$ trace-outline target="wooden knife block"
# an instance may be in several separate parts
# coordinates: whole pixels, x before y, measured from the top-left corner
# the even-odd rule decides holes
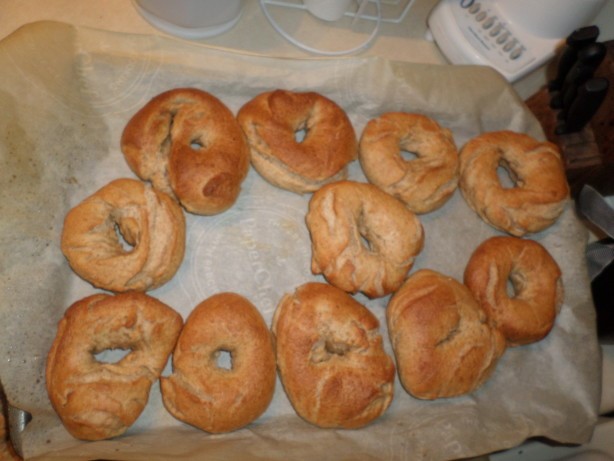
[[[606,77],[610,83],[610,87],[603,103],[595,115],[586,127],[580,132],[561,135],[555,134],[558,111],[550,108],[550,95],[548,89],[544,87],[525,101],[527,105],[540,122],[548,140],[556,144],[560,147],[564,161],[568,181],[570,185],[572,196],[576,196],[583,184],[589,184],[605,196],[614,194],[614,41],[608,41],[606,57],[595,73],[594,77]]]

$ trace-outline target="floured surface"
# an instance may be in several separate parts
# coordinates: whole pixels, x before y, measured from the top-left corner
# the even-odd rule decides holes
[[[80,29],[57,23],[37,23],[21,29],[1,42],[0,119],[0,247],[3,257],[0,267],[0,378],[11,404],[32,412],[33,419],[22,436],[27,459],[200,459],[258,459],[455,459],[507,448],[537,435],[568,443],[581,443],[590,437],[599,406],[600,364],[588,280],[583,262],[587,234],[569,206],[555,226],[532,237],[547,247],[561,267],[567,295],[553,332],[539,344],[507,350],[491,379],[473,395],[428,403],[411,398],[396,381],[394,402],[385,415],[367,428],[354,431],[321,430],[296,417],[279,382],[272,405],[256,423],[234,433],[213,436],[176,422],[164,409],[156,383],[145,411],[126,435],[112,441],[85,443],[71,439],[53,412],[44,388],[45,357],[55,334],[56,324],[69,304],[97,291],[72,273],[58,248],[63,218],[69,209],[116,177],[133,177],[119,149],[120,133],[131,115],[156,94],[174,87],[193,86],[215,94],[236,114],[241,105],[262,91],[278,88],[320,91],[345,109],[359,135],[368,120],[392,109],[424,113],[453,131],[457,147],[482,131],[511,129],[542,137],[538,124],[504,80],[487,69],[403,64],[365,58],[296,61],[235,54],[161,37],[127,35]],[[270,186],[251,168],[235,207],[214,217],[187,216],[187,256],[175,277],[166,285],[150,293],[186,316],[197,303],[219,291],[233,291],[248,297],[260,309],[269,325],[279,298],[307,280],[324,280],[310,273],[310,242],[304,219],[310,195],[301,196]],[[420,217],[425,230],[425,247],[412,270],[429,268],[460,279],[474,247],[496,232],[471,212],[458,191],[443,208]],[[391,352],[384,321],[387,298],[371,300],[357,296],[380,320],[386,348]],[[350,166],[350,179],[365,181],[358,162]]]

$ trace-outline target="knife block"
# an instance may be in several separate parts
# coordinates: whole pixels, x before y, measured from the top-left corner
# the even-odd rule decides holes
[[[605,196],[614,195],[614,88],[614,41],[603,42],[607,47],[607,53],[602,63],[595,72],[594,76],[607,78],[611,86],[602,105],[589,123],[580,132],[561,135],[555,133],[558,112],[550,107],[550,94],[546,86],[542,88],[524,102],[540,122],[545,135],[548,140],[558,145],[561,151],[572,196],[576,196],[583,185],[588,184],[592,186]]]

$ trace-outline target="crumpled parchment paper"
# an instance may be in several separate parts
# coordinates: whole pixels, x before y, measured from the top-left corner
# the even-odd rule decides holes
[[[31,413],[33,418],[21,436],[25,459],[120,459],[124,460],[259,459],[445,460],[478,455],[514,446],[530,436],[542,436],[566,443],[583,443],[590,438],[598,413],[600,390],[600,359],[584,256],[587,234],[570,205],[555,226],[531,237],[546,246],[561,267],[567,296],[552,333],[540,343],[507,350],[491,379],[472,395],[435,401],[419,401],[406,394],[397,379],[393,404],[381,419],[361,430],[326,430],[313,427],[295,415],[278,381],[274,401],[265,414],[246,428],[226,435],[211,435],[178,422],[163,409],[157,383],[144,412],[127,434],[114,440],[90,443],[77,441],[66,432],[47,400],[44,382],[45,358],[63,312],[72,302],[97,291],[71,272],[58,247],[65,212],[115,177],[132,177],[118,146],[124,124],[151,97],[170,88],[189,86],[205,89],[220,98],[235,113],[247,101],[262,91],[278,88],[318,91],[334,100],[346,110],[359,135],[368,120],[393,109],[426,114],[452,130],[458,147],[480,132],[501,129],[519,130],[544,139],[539,125],[504,79],[488,68],[420,65],[365,58],[289,60],[235,53],[170,38],[111,33],[50,22],[29,24],[0,42],[0,216],[0,378],[10,403]],[[301,196],[269,186],[252,168],[235,207],[215,217],[187,216],[187,255],[178,273],[168,284],[150,293],[178,310],[185,317],[196,304],[218,291],[235,291],[251,299],[269,323],[280,296],[309,280],[323,280],[310,274],[310,240],[304,221],[309,195]],[[458,190],[444,208],[420,217],[425,230],[426,242],[413,270],[430,267],[460,280],[473,248],[497,232],[481,221],[465,204]],[[384,318],[387,297],[373,300],[357,295],[379,318],[387,350],[391,353]],[[357,161],[350,166],[350,178],[365,181]]]

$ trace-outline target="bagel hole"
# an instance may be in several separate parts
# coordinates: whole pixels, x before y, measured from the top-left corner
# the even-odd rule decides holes
[[[316,342],[312,348],[310,359],[313,363],[320,363],[325,362],[336,356],[343,356],[350,351],[351,347],[349,344],[336,341],[330,338],[322,339]]]
[[[415,160],[419,157],[416,152],[409,151],[407,150],[401,149],[400,151],[400,155],[403,160],[407,162],[409,162]]]
[[[361,245],[369,251],[373,250],[372,249],[372,246],[370,241],[362,234],[359,234]]]
[[[516,286],[512,278],[510,277],[509,277],[506,282],[506,293],[509,298],[515,298],[517,295],[517,291]]]
[[[294,138],[297,143],[302,143],[306,137],[308,132],[309,131],[305,128],[300,128],[294,132]]]
[[[515,175],[509,166],[504,162],[500,162],[498,167],[496,171],[499,179],[499,182],[504,189],[510,189],[516,187],[517,181]]]
[[[195,151],[198,151],[204,148],[205,147],[205,143],[199,138],[195,138],[197,139],[193,139],[190,143],[190,148]]]
[[[516,270],[512,270],[510,273],[506,282],[506,293],[509,298],[515,298],[522,297],[526,284],[526,279],[524,273],[520,272]]]
[[[220,349],[215,351],[213,355],[216,365],[220,369],[229,371],[233,369],[233,359],[231,351],[224,349]]]
[[[364,210],[362,210],[357,220],[357,229],[358,237],[359,241],[363,248],[364,248],[368,251],[373,251],[373,245],[371,240],[369,237],[369,231],[365,223],[366,217],[365,219]]]
[[[115,348],[110,349],[106,349],[99,352],[95,352],[93,355],[96,361],[100,363],[105,363],[112,364],[119,363],[125,357],[132,352],[131,349]]]
[[[116,236],[119,243],[121,247],[124,252],[130,252],[134,249],[135,243],[128,231],[123,231],[120,225],[116,223],[114,227]]]
[[[325,348],[326,352],[332,355],[344,356],[350,349],[350,345],[346,343],[333,341],[334,340],[327,339],[325,342]]]

